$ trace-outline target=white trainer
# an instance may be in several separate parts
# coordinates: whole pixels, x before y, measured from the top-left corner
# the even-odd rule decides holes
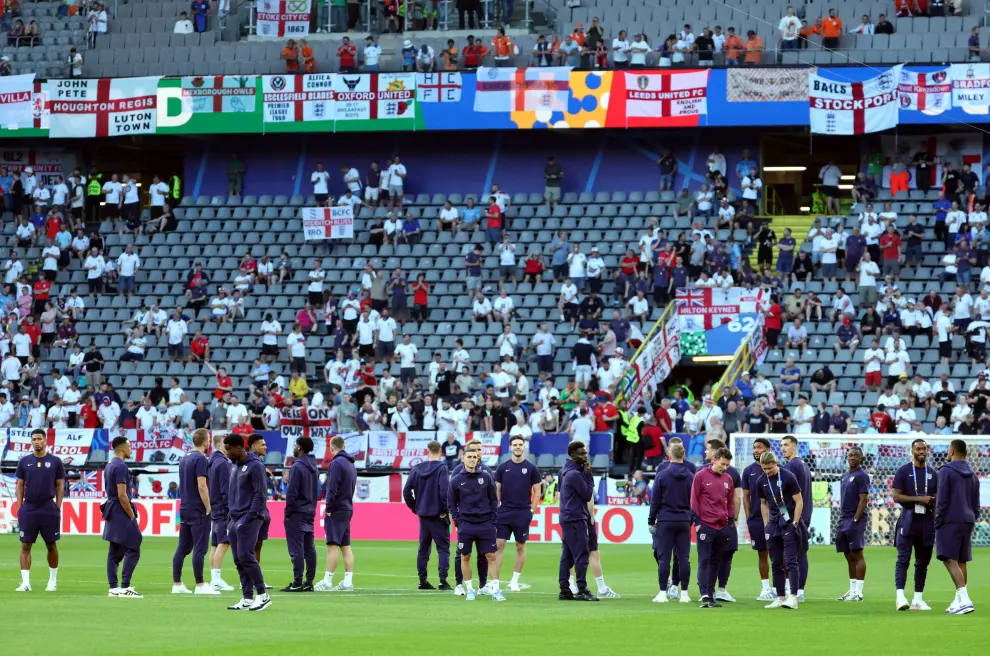
[[[187,588],[184,584],[174,584],[171,590],[171,594],[192,594],[192,591]]]
[[[773,602],[765,606],[764,608],[768,609],[772,609],[781,608],[783,605],[779,598],[775,598]]]
[[[117,596],[121,598],[133,598],[131,599],[143,598],[143,596],[136,591],[133,587],[121,588]]]
[[[773,601],[776,597],[776,595],[772,588],[767,589],[762,591],[756,600],[761,601]]]
[[[780,605],[781,607],[787,609],[798,609],[798,602],[797,598],[795,594],[790,594]]]
[[[214,589],[220,591],[233,591],[234,587],[230,585],[223,580],[220,579],[215,582],[213,582],[209,585]]]
[[[332,582],[329,582],[324,579],[314,585],[314,591],[324,592],[325,591],[330,591],[334,589]]]
[[[679,603],[691,603],[691,599],[689,593],[685,590],[680,592],[680,594],[678,599]]]
[[[53,581],[49,581],[46,586],[45,592],[56,592],[57,590],[57,582]]]
[[[195,587],[194,592],[195,595],[221,595],[220,591],[213,588],[212,586],[203,584]]]
[[[721,590],[716,592],[715,597],[716,601],[722,601],[734,604],[735,600],[730,593],[726,590]]]
[[[23,583],[15,589],[15,592],[28,592],[32,591],[31,585],[28,583]]]
[[[653,598],[652,603],[666,603],[669,601],[666,592],[661,591]]]
[[[345,584],[343,582],[332,588],[331,587],[331,591],[353,591],[354,589],[353,584]]]
[[[610,588],[606,587],[603,591],[599,591],[598,594],[599,599],[617,599],[622,596],[615,592]]]
[[[465,594],[465,589],[463,584],[457,584],[454,589],[454,595],[457,596],[464,596]]]
[[[269,607],[272,602],[270,596],[266,593],[256,597],[248,608],[249,611],[263,611]]]
[[[923,600],[914,600],[911,605],[911,610],[922,611],[932,611],[931,607]]]
[[[508,589],[511,592],[520,592],[522,589],[519,584],[520,583],[514,582],[510,582]]]

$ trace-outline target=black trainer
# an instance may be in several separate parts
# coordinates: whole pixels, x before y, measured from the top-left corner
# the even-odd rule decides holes
[[[418,586],[418,590],[435,590],[436,588],[428,581],[421,581]]]
[[[558,600],[567,601],[571,601],[575,600],[574,594],[569,590],[561,590],[558,596]]]
[[[574,601],[596,602],[600,601],[597,597],[592,594],[587,590],[579,591],[578,594],[573,596]]]
[[[453,589],[446,580],[442,580],[439,585],[438,590],[443,591],[452,591]]]
[[[280,591],[289,593],[302,592],[304,586],[295,584],[296,583],[292,583],[287,586],[281,589]]]

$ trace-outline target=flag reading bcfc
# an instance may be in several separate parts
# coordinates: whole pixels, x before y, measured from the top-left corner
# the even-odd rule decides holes
[[[23,124],[28,124],[32,121],[33,111],[34,73],[22,75],[14,75],[0,78],[0,127],[17,127]]]
[[[570,90],[570,67],[518,68],[494,68],[482,67],[477,70],[474,110],[478,112],[487,112],[566,111]]]
[[[809,75],[810,128],[812,133],[844,135],[855,135],[882,131],[896,127],[898,123],[899,100],[897,87],[902,66],[897,65],[876,77],[860,82],[835,81],[816,75]]]
[[[159,76],[113,79],[71,79],[49,80],[48,85],[48,103],[50,111],[50,138],[68,137],[72,138],[122,136],[137,134],[154,134],[157,127],[157,97]]]
[[[898,90],[901,109],[908,110],[920,111],[930,115],[937,115],[949,109],[951,105],[952,88],[950,67],[927,73],[901,70]]]

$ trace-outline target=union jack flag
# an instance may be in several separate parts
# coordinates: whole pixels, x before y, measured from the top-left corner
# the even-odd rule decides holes
[[[101,472],[94,470],[79,471],[79,479],[70,481],[69,490],[69,494],[70,498],[101,498],[103,495],[103,480]]]

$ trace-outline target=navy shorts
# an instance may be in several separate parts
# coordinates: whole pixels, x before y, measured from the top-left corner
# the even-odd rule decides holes
[[[851,519],[843,520],[840,522],[835,539],[836,551],[840,553],[845,553],[864,549],[866,541],[865,538],[867,527],[867,522],[864,517],[857,523]]]
[[[229,540],[227,532],[227,521],[224,517],[224,519],[213,520],[211,528],[211,546],[216,547],[221,544],[229,544]]]
[[[528,539],[529,531],[533,515],[528,509],[514,509],[502,510],[500,507],[496,523],[496,537],[500,540],[507,540],[514,536],[516,543],[525,543]]]
[[[598,536],[597,531],[598,527],[597,523],[590,521],[587,523],[588,535],[588,540],[589,552],[595,551],[599,551],[598,540]]]
[[[952,523],[942,525],[936,529],[936,556],[939,561],[954,560],[960,563],[965,563],[972,560],[972,536],[974,525],[966,523]]]
[[[493,523],[473,524],[465,522],[457,526],[457,536],[458,540],[457,549],[460,555],[471,555],[473,544],[477,544],[479,554],[483,555],[497,552],[496,539],[496,527]]]
[[[747,526],[753,550],[764,551],[768,550],[764,532],[764,525],[762,519],[747,519]]]
[[[338,511],[324,517],[324,526],[327,545],[336,545],[341,547],[350,546],[351,541],[350,532],[350,525],[352,516],[352,512],[342,511]]]
[[[61,517],[56,505],[52,502],[50,506],[32,507],[22,506],[18,513],[19,534],[21,543],[32,544],[36,542],[39,534],[47,545],[58,541],[60,537]]]

